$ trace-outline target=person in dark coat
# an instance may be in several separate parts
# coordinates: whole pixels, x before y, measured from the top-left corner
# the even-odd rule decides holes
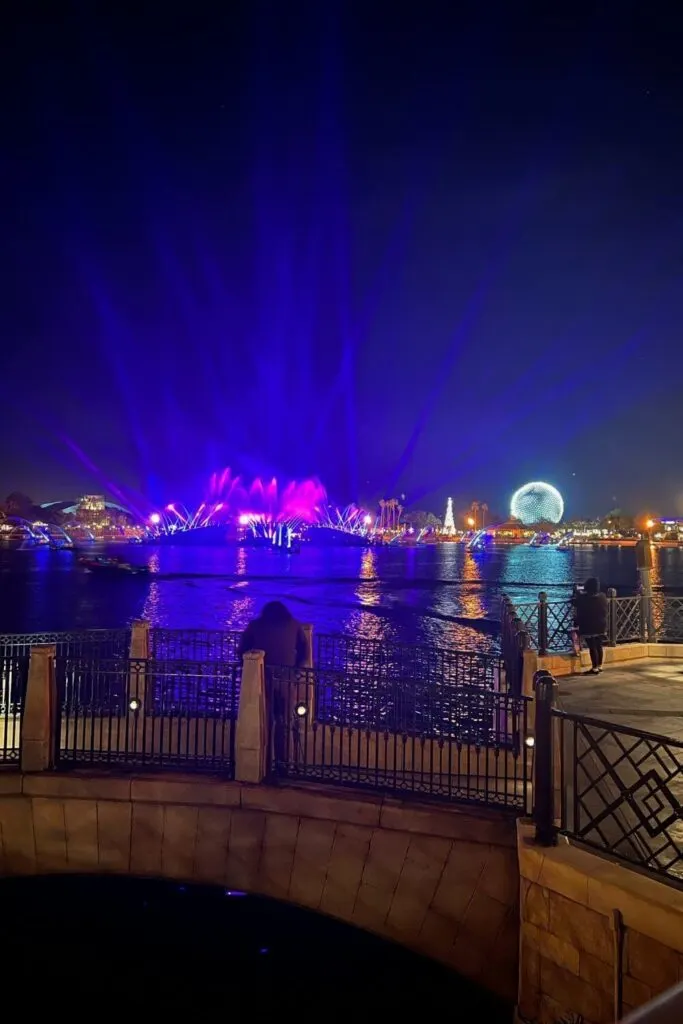
[[[281,601],[271,601],[264,606],[259,617],[249,623],[242,636],[238,649],[240,660],[247,651],[262,650],[265,654],[265,671],[266,705],[270,731],[269,746],[275,762],[283,765],[287,759],[288,728],[285,719],[291,687],[296,687],[295,671],[304,668],[309,660],[309,645],[302,626]]]
[[[304,666],[308,658],[308,643],[302,627],[282,602],[273,600],[264,605],[260,615],[249,623],[241,638],[238,650],[240,660],[247,651],[262,650],[265,654],[265,664],[267,668],[284,667],[297,669]]]
[[[585,581],[583,591],[578,593],[574,598],[575,610],[575,621],[581,639],[585,641],[590,654],[591,664],[590,674],[599,674],[602,670],[604,654],[604,642],[607,634],[608,614],[608,600],[606,595],[600,591],[600,584],[597,578],[591,577]]]

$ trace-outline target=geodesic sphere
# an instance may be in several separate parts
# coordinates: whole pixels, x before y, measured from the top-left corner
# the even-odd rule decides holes
[[[510,512],[513,517],[519,520],[525,525],[532,525],[544,522],[559,523],[563,516],[564,506],[562,496],[556,488],[544,482],[532,482],[525,485],[516,491],[511,500]]]

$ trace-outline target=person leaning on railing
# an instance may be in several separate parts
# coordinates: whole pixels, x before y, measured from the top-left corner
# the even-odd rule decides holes
[[[248,624],[241,638],[238,648],[238,656],[240,660],[247,651],[264,650],[267,718],[274,728],[275,760],[281,760],[284,731],[282,727],[287,707],[288,689],[291,684],[293,672],[304,667],[307,663],[309,653],[307,639],[301,624],[281,601],[272,601],[264,605],[260,615]]]
[[[608,600],[606,595],[600,591],[600,584],[598,578],[592,577],[587,579],[582,589],[576,591],[573,599],[574,609],[574,620],[580,638],[584,640],[589,651],[591,662],[591,668],[588,674],[599,674],[602,670],[604,655],[604,643],[606,639],[608,622]]]

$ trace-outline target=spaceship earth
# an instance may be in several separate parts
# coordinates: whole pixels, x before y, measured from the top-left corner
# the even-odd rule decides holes
[[[538,481],[525,484],[515,492],[511,500],[510,515],[529,526],[544,522],[559,523],[564,513],[564,503],[561,495],[557,489],[546,483]]]

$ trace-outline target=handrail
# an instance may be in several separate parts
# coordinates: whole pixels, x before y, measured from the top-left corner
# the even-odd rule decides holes
[[[569,712],[553,707],[553,717],[605,729],[638,738],[645,738],[660,743],[683,748],[683,740],[678,740],[674,737],[656,733],[649,730],[641,730],[625,724],[620,721],[595,718],[575,712]],[[681,711],[671,711],[671,715],[680,715]]]

